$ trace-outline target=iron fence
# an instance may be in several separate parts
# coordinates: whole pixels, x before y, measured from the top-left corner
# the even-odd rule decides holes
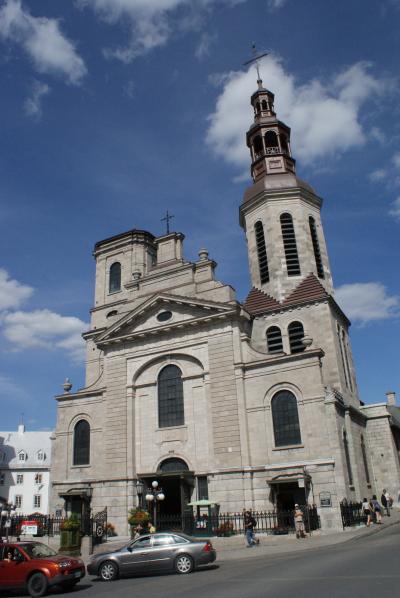
[[[367,522],[367,515],[365,515],[363,511],[361,502],[353,502],[341,501],[340,506],[343,528],[362,524]]]
[[[202,516],[199,520],[191,513],[180,515],[160,515],[157,522],[158,531],[183,531],[189,534],[196,534],[224,536],[244,534],[245,530],[244,523],[244,512],[236,513],[221,513],[208,517]],[[295,527],[293,511],[253,511],[252,514],[257,523],[255,530],[257,532],[275,534],[279,535],[284,534],[295,533]],[[305,506],[300,508],[303,510],[305,529],[309,533],[320,528],[320,520],[316,506]]]

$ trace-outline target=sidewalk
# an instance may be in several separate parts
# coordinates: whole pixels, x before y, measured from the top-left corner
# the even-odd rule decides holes
[[[257,534],[260,544],[251,548],[247,548],[244,535],[240,535],[223,538],[219,537],[210,538],[217,551],[217,562],[222,562],[230,560],[238,560],[264,555],[268,556],[286,554],[312,549],[330,546],[347,542],[355,538],[366,537],[373,535],[387,528],[400,523],[400,511],[393,509],[390,517],[383,517],[381,525],[374,524],[369,527],[363,526],[345,529],[336,533],[324,533],[319,530],[313,533],[305,539],[296,539],[294,534],[279,536],[264,534]],[[109,541],[96,547],[95,553],[106,552],[117,549],[128,542],[129,538],[118,537],[114,540]]]

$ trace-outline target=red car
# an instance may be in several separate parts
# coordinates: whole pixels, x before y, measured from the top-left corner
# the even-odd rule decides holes
[[[49,588],[57,585],[69,590],[85,576],[85,567],[83,561],[79,558],[60,555],[43,543],[32,541],[0,543],[0,591],[26,589],[31,597],[37,597],[44,596]]]

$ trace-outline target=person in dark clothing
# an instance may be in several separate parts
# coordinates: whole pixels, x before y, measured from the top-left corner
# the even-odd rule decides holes
[[[257,524],[256,520],[252,515],[250,511],[246,511],[244,515],[244,525],[247,544],[247,547],[251,547],[258,544],[255,538],[254,530]]]
[[[381,499],[381,504],[383,508],[384,511],[386,511],[386,515],[389,516],[390,516],[390,505],[388,502],[387,497],[387,493],[385,488],[382,492]]]

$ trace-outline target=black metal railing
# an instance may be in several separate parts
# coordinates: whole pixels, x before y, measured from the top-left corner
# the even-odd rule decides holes
[[[210,517],[202,516],[199,520],[191,514],[178,515],[160,515],[157,522],[157,531],[183,531],[190,534],[204,534],[224,536],[244,534],[245,530],[244,521],[244,512],[236,513],[221,513]],[[286,534],[295,532],[295,528],[294,515],[293,511],[253,511],[252,514],[257,523],[255,530],[257,532],[275,534]],[[308,533],[320,528],[320,520],[316,506],[305,506],[301,508],[303,512],[305,529]]]
[[[362,524],[367,522],[367,515],[365,515],[363,511],[361,502],[353,502],[341,501],[340,506],[343,528]]]
[[[7,529],[6,517],[0,518],[0,537],[6,537],[8,532],[8,537],[18,537],[22,535],[24,530],[22,528],[25,522],[31,522],[36,524],[37,530],[36,537],[49,536],[56,536],[60,535],[63,523],[68,519],[65,517],[58,517],[50,515],[33,514],[23,515],[19,514],[9,518],[10,525]],[[97,542],[103,541],[107,533],[107,508],[105,510],[90,517],[84,518],[80,520],[82,535],[93,535]]]

